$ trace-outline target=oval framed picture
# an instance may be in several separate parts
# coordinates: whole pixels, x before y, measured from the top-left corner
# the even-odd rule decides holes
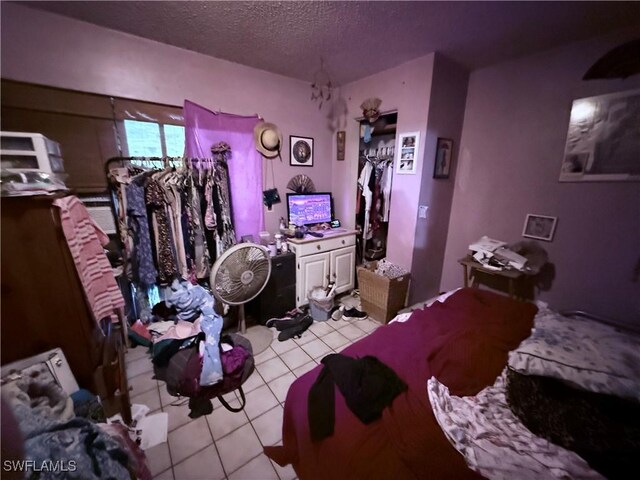
[[[296,136],[290,136],[290,166],[303,166],[312,167],[314,158],[313,143],[313,138]]]

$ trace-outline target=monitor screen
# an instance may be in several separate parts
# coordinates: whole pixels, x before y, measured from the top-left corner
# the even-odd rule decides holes
[[[287,193],[288,222],[297,225],[308,225],[332,221],[332,201],[330,193],[313,193],[297,194]]]

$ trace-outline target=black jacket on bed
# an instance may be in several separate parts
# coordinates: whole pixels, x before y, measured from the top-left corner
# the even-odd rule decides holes
[[[356,359],[338,354],[332,354],[322,358],[323,369],[310,390],[308,398],[308,413],[311,436],[313,441],[319,441],[333,434],[335,417],[334,388],[334,382],[344,397],[348,407],[363,423],[368,424],[380,418],[384,408],[388,406],[398,394],[406,390],[408,386],[396,375],[393,370],[374,357],[368,356]]]

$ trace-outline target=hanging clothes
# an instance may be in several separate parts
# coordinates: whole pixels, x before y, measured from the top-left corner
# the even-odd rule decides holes
[[[158,281],[162,284],[170,283],[178,274],[174,244],[168,213],[166,196],[164,191],[157,180],[152,178],[148,183],[145,195],[147,205],[151,211],[151,215],[156,243],[156,260],[158,267]]]
[[[230,146],[233,156],[228,159],[227,183],[228,195],[234,202],[231,222],[234,227],[235,242],[245,235],[252,235],[257,238],[260,231],[264,230],[264,211],[262,207],[262,157],[256,150],[253,135],[254,128],[260,120],[257,116],[243,116],[214,112],[185,99],[184,106],[185,132],[186,141],[185,148],[186,156],[193,158],[207,158],[211,155],[210,150],[211,146],[224,141]]]
[[[151,285],[156,283],[157,273],[154,262],[145,201],[144,183],[146,178],[144,174],[137,177],[126,187],[127,203],[127,213],[129,220],[129,231],[131,232],[134,246],[132,254],[132,264],[134,271],[134,281],[141,285]]]
[[[389,216],[391,204],[390,200],[392,184],[392,176],[393,171],[391,162],[385,162],[381,182],[381,188],[383,200],[382,213],[382,222],[389,222]]]
[[[233,210],[228,159],[231,153],[228,144],[219,144],[213,152],[215,158],[210,160],[178,160],[186,163],[187,167],[146,170],[132,167],[112,169],[109,176],[112,183],[120,233],[129,261],[126,266],[131,281],[138,286],[167,285],[177,278],[188,280],[192,283],[208,278],[212,263],[227,249],[236,243],[236,234],[233,222]],[[145,164],[155,160],[138,158],[129,161]],[[169,162],[158,159],[161,165]],[[199,165],[195,169],[189,165]]]
[[[370,212],[373,194],[372,190],[370,188],[370,181],[373,168],[371,162],[367,161],[364,165],[360,176],[358,180],[358,185],[362,191],[362,194],[365,200],[364,205],[365,214],[363,227],[367,233],[366,239],[370,238],[370,229],[368,228],[370,219]]]
[[[217,224],[217,254],[220,255],[230,247],[236,244],[236,235],[233,222],[231,196],[228,167],[227,158],[230,148],[226,143],[220,142],[212,148],[216,161],[215,164],[215,175],[214,182],[215,186],[214,205],[214,211],[216,211],[218,219]]]

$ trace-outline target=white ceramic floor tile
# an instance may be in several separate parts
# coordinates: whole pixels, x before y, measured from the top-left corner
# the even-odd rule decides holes
[[[247,393],[252,390],[261,386],[265,384],[262,378],[255,369],[252,373],[242,386],[245,393]]]
[[[294,376],[299,377],[303,375],[314,368],[318,365],[315,361],[311,361],[293,370]]]
[[[153,480],[174,480],[173,470],[172,469],[168,469],[158,475],[153,475]]]
[[[275,395],[279,402],[284,402],[286,398],[287,393],[291,384],[296,380],[296,376],[290,372],[286,374],[271,381],[268,385],[271,390]]]
[[[299,339],[297,338],[293,341],[299,345],[302,345],[309,342],[314,340],[318,338],[309,330],[306,330]]]
[[[272,464],[278,474],[280,480],[292,480],[296,478],[296,473],[291,464],[284,467],[282,467],[275,462],[271,461]]]
[[[229,476],[229,480],[278,480],[279,478],[269,459],[263,454],[262,454],[252,460],[235,472]]]
[[[254,357],[255,364],[257,365],[277,356],[275,351],[271,348],[269,347],[264,351]]]
[[[168,414],[168,431],[170,432],[176,429],[193,421],[189,416],[190,410],[187,403],[184,405],[176,406],[168,405],[163,407],[163,411]]]
[[[345,337],[338,331],[332,331],[334,332],[323,336],[322,341],[330,347],[335,350],[335,349],[340,347],[349,343],[349,339]]]
[[[216,442],[221,460],[228,475],[237,470],[250,460],[258,455],[262,452],[262,446],[258,438],[251,425],[247,424],[233,432]]]
[[[177,404],[181,404],[189,400],[185,397],[179,397],[171,395],[167,392],[166,384],[163,383],[159,388],[161,404],[163,407],[168,405]]]
[[[306,344],[302,345],[302,349],[310,356],[315,359],[320,358],[331,352],[331,348],[319,339],[313,341]],[[362,334],[361,330],[359,334]]]
[[[206,421],[204,418],[199,418],[169,433],[168,438],[173,463],[175,465],[190,456],[202,449],[214,441],[213,440]]]
[[[217,451],[213,444],[208,447],[174,466],[174,472],[176,480],[219,480],[225,478],[225,474]]]
[[[312,358],[301,348],[297,346],[292,350],[282,354],[280,357],[291,370],[293,370],[309,362]]]
[[[334,329],[329,325],[330,319],[329,321],[323,322],[314,322],[314,323],[310,328],[310,329],[316,336],[321,337],[326,334],[331,333]]]
[[[272,343],[271,348],[279,355],[292,349],[297,347],[297,344],[293,340],[289,339],[290,340],[280,341],[276,340]]]
[[[347,344],[338,348],[333,350],[337,353],[342,353],[354,343],[351,342]]]
[[[228,410],[222,406],[213,410],[213,414],[205,416],[213,435],[214,440],[218,440],[231,432],[247,423],[249,421],[244,411],[235,413]]]
[[[232,391],[222,396],[228,404],[232,407],[236,408],[240,406],[240,402],[238,396],[236,395],[236,391]],[[225,408],[220,402],[217,398],[211,399],[214,409],[221,408]]]
[[[272,446],[281,443],[282,437],[283,409],[279,404],[276,407],[256,418],[252,420],[252,424],[263,446]]]
[[[158,389],[158,382],[154,379],[150,373],[146,374],[143,374],[133,378],[128,382],[130,389],[130,396],[132,397],[148,391],[155,388]]]
[[[150,358],[140,358],[131,362],[125,365],[127,377],[130,381],[135,377],[144,373],[153,372],[153,365]]]
[[[146,358],[150,356],[146,347],[138,346],[134,348],[128,348],[125,354],[125,363],[129,363],[135,360],[142,358]]]
[[[357,323],[353,324],[358,328],[368,333],[372,332],[381,326],[379,323],[371,319],[366,319],[368,320],[358,321]]]
[[[152,475],[153,476],[166,470],[171,467],[171,458],[169,454],[169,445],[165,442],[150,449],[145,450],[145,454],[147,458],[148,467]]]
[[[358,328],[352,325],[349,325],[345,327],[338,330],[339,334],[340,333],[351,341],[356,340],[364,336],[364,332]]]
[[[131,404],[142,404],[148,406],[151,413],[161,408],[160,397],[158,388],[157,387],[153,389],[139,395],[131,397]]]
[[[289,371],[289,369],[285,363],[279,358],[274,358],[256,366],[257,369],[264,381],[268,383],[269,381],[278,377]]]
[[[351,324],[348,322],[342,319],[339,320],[331,320],[331,326],[336,330],[344,327]]]
[[[245,412],[250,419],[256,418],[256,417],[269,410],[279,403],[277,399],[266,385],[265,385],[247,394],[246,395],[246,401]]]

